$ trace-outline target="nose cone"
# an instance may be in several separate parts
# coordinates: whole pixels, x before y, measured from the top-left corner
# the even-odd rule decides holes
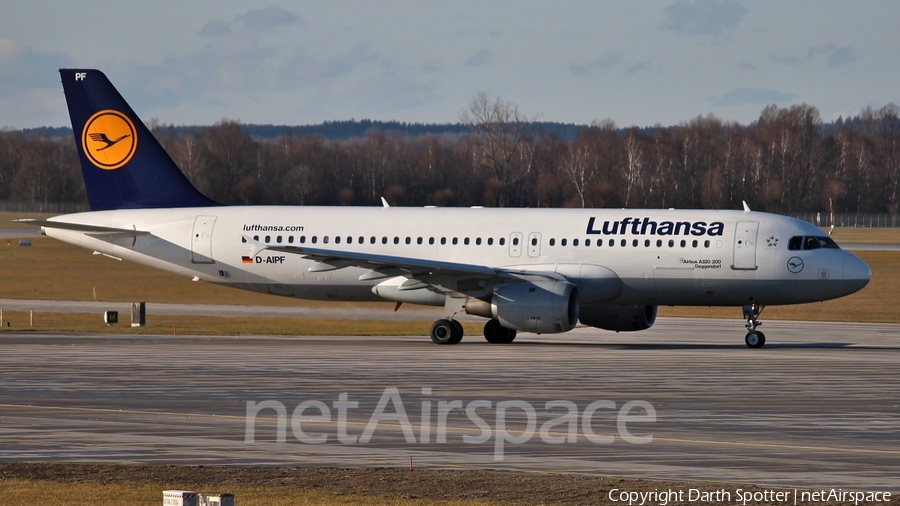
[[[867,285],[871,278],[871,271],[867,264],[854,255],[850,255],[844,262],[843,267],[843,278],[849,289],[852,290],[847,293],[853,293],[860,290]]]

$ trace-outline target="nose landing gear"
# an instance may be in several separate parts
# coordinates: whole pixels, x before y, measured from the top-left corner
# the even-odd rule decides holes
[[[754,303],[750,305],[745,305],[742,307],[743,315],[747,320],[746,328],[749,330],[745,337],[745,344],[751,348],[760,348],[764,346],[766,341],[765,334],[756,328],[762,324],[758,318],[764,307]]]

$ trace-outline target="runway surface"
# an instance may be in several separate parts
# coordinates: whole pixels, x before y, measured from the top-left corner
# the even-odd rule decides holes
[[[310,306],[297,305],[291,306],[260,306],[213,304],[181,304],[148,302],[146,308],[148,315],[213,316],[244,317],[291,317],[372,320],[394,320],[398,321],[435,320],[442,317],[444,308],[412,305],[403,305],[399,311],[392,311],[393,303],[383,303],[381,307],[345,305],[341,307],[316,305]],[[0,309],[11,311],[26,311],[68,313],[90,313],[101,314],[105,311],[118,311],[123,314],[130,314],[131,302],[27,300],[29,299],[0,299]],[[459,319],[467,321],[483,321],[483,318],[461,315]]]
[[[17,461],[356,466],[406,466],[412,456],[416,467],[480,468],[579,473],[685,480],[714,480],[771,485],[895,489],[900,464],[900,325],[765,322],[769,343],[760,351],[744,347],[740,321],[662,318],[651,330],[634,335],[580,329],[562,336],[521,335],[513,345],[490,345],[478,336],[469,336],[458,346],[435,346],[425,337],[253,337],[129,336],[0,332],[0,461]],[[338,403],[343,392],[359,405],[346,411],[346,437],[362,436],[381,398],[389,399],[392,386],[411,424],[408,442],[394,402],[381,409],[395,419],[382,419],[368,444],[339,443]],[[630,422],[625,426],[633,437],[653,436],[649,444],[629,444],[616,421],[622,407],[630,401],[644,401],[656,412],[656,421]],[[576,442],[550,443],[570,435],[566,422],[541,432],[542,424],[567,412],[563,407],[547,412],[546,401],[572,401],[579,417],[571,429]],[[247,443],[247,401],[286,407],[282,418],[273,409],[261,410],[255,419],[254,442]],[[524,401],[535,408],[534,434],[528,439],[526,410],[507,406],[503,424],[497,419],[500,401]],[[294,410],[302,401],[320,401],[329,407],[331,422],[324,422],[316,408],[294,415]],[[497,431],[504,427],[524,444],[503,443],[503,460],[496,460]],[[446,442],[438,442],[438,404],[455,401],[446,417]],[[329,437],[325,444],[304,444],[297,439],[303,435]],[[584,427],[585,409],[596,400],[616,403],[599,405]],[[474,418],[482,420],[489,440],[476,444],[466,438],[484,434]],[[589,441],[585,432],[616,437],[613,443]],[[277,442],[278,422],[284,423],[284,442]],[[641,406],[629,414],[647,414]]]

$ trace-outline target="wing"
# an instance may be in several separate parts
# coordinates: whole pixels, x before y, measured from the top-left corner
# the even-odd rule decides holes
[[[552,272],[510,269],[471,264],[389,255],[382,255],[356,251],[349,251],[315,247],[270,245],[264,244],[245,236],[244,238],[253,250],[253,256],[265,250],[298,255],[318,262],[309,268],[309,272],[320,272],[339,269],[351,266],[370,269],[358,278],[362,280],[374,280],[403,276],[410,279],[400,289],[417,289],[427,285],[434,291],[476,296],[490,290],[493,285],[539,278],[543,279],[566,280],[563,276]]]

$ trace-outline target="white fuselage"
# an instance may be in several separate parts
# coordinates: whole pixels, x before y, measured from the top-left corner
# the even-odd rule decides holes
[[[788,250],[791,236],[824,236],[821,230],[805,222],[783,216],[757,212],[692,210],[435,208],[378,208],[249,206],[228,207],[122,210],[81,213],[52,218],[57,221],[150,232],[134,237],[45,228],[47,235],[100,253],[201,280],[249,290],[308,299],[335,300],[386,300],[372,289],[386,279],[362,279],[370,269],[337,266],[327,271],[314,267],[320,263],[297,254],[254,250],[253,244],[323,248],[494,267],[557,272],[564,276],[576,266],[601,266],[621,278],[622,290],[613,300],[595,301],[610,304],[673,305],[699,305],[790,304],[826,300],[855,292],[867,284],[871,271],[858,257],[839,249]],[[419,299],[419,303],[441,305],[439,297]]]

